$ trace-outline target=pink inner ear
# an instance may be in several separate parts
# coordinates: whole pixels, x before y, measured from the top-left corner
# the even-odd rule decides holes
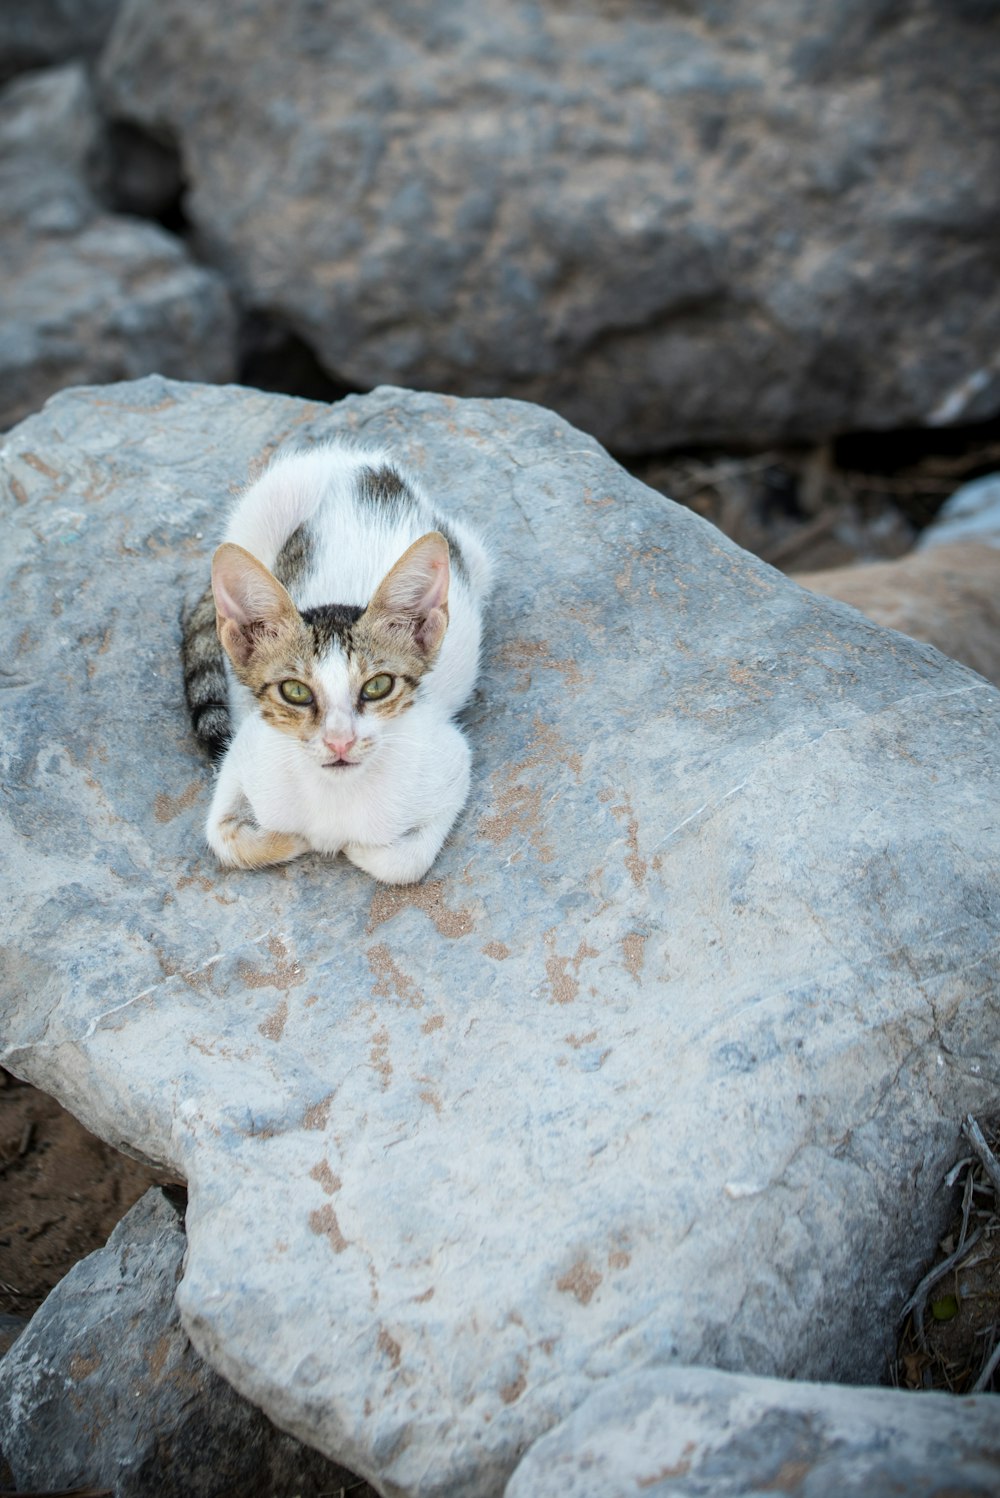
[[[450,582],[449,551],[445,537],[432,531],[411,545],[382,581],[372,601],[377,609],[395,615],[422,617],[446,605]]]
[[[296,610],[285,590],[262,563],[242,548],[225,542],[218,550],[213,560],[212,583],[219,621],[220,639],[236,663],[245,664],[253,652],[255,635],[275,633],[281,624],[296,617]]]

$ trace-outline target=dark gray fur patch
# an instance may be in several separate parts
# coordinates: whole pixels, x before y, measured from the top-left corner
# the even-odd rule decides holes
[[[359,503],[384,511],[390,520],[395,521],[417,508],[417,500],[403,477],[391,466],[384,464],[379,467],[366,467],[359,470],[356,481],[356,497]]]
[[[358,472],[356,494],[360,503],[381,509],[393,522],[416,510],[420,507],[415,495],[401,475],[390,465],[384,464],[377,468],[368,466]],[[432,513],[433,525],[445,538],[449,545],[451,566],[467,581],[469,577],[467,565],[459,545],[447,522]]]
[[[295,584],[306,572],[313,550],[312,538],[304,522],[288,537],[278,554],[273,570],[273,574],[286,590],[291,592]]]
[[[301,611],[301,619],[312,631],[316,654],[321,657],[335,641],[347,650],[353,625],[365,611],[364,607],[334,604],[321,606]]]
[[[436,529],[443,535],[449,546],[449,559],[450,565],[467,583],[469,579],[468,568],[460,546],[454,536],[448,523],[435,515]]]

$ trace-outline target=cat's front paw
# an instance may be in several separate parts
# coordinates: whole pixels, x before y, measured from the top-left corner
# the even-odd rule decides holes
[[[261,828],[248,813],[234,812],[221,818],[208,828],[208,840],[223,866],[255,869],[289,861],[308,851],[311,845],[299,835],[273,831]]]
[[[423,835],[411,834],[390,845],[375,846],[352,843],[345,845],[343,851],[346,857],[359,868],[381,882],[392,884],[409,884],[417,881],[430,869],[444,838],[428,839],[425,828],[420,830]]]

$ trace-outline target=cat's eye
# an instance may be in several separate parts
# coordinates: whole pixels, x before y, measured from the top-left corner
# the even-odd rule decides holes
[[[361,697],[366,701],[375,701],[383,699],[391,692],[394,685],[394,677],[387,673],[379,673],[365,682],[361,689]]]
[[[279,690],[286,702],[296,706],[304,706],[313,702],[313,693],[307,685],[299,680],[289,679],[280,683]]]

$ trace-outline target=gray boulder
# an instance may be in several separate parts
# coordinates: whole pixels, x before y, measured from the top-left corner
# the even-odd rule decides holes
[[[0,0],[0,84],[16,73],[47,67],[76,59],[94,60],[103,44],[119,7],[119,0]]]
[[[562,1424],[532,1447],[505,1489],[505,1498],[632,1498],[757,1498],[768,1491],[818,1498],[988,1498],[1000,1490],[1000,1454],[996,1448],[997,1409],[995,1396],[960,1399],[940,1394],[913,1395],[887,1389],[790,1384],[697,1368],[653,1369],[607,1382]]]
[[[56,1095],[102,1137],[169,1165],[189,1182],[188,1255],[177,1303],[198,1353],[278,1424],[394,1495],[495,1495],[528,1447],[605,1380],[647,1363],[688,1362],[782,1377],[877,1381],[901,1306],[951,1207],[940,1185],[967,1111],[988,1112],[998,1093],[997,874],[1000,838],[996,776],[1000,693],[953,661],[798,587],[626,474],[591,440],[540,408],[382,390],[329,408],[248,391],[151,380],[63,394],[9,436],[0,456],[7,507],[0,651],[6,681],[0,855],[13,900],[1,915],[3,1064]],[[201,841],[211,781],[184,720],[178,622],[182,599],[199,594],[233,488],[274,447],[338,435],[388,446],[441,502],[490,530],[499,568],[480,689],[466,716],[475,761],[470,801],[430,876],[412,889],[381,888],[342,861],[311,857],[267,873],[221,872]]]
[[[107,381],[157,372],[221,381],[233,377],[236,355],[236,322],[230,296],[218,272],[194,264],[182,242],[155,225],[104,211],[93,192],[92,180],[102,172],[104,142],[90,84],[81,64],[70,65],[17,79],[0,92],[0,238],[4,247],[4,272],[0,282],[0,428],[10,426],[67,384]]]
[[[946,501],[933,522],[920,536],[919,549],[931,549],[938,546],[970,542],[1000,548],[1000,473],[992,473],[971,481],[960,488]]]
[[[468,395],[512,395],[549,405],[623,452],[659,451],[678,444],[818,440],[844,430],[977,420],[1000,410],[1000,9],[993,3],[840,4],[819,23],[810,0],[662,7],[643,0],[551,7],[501,0],[485,18],[479,0],[349,0],[332,11],[309,0],[239,0],[222,10],[195,0],[125,1],[101,61],[102,98],[112,115],[179,144],[191,183],[186,207],[209,253],[250,304],[285,322],[312,347],[330,374],[356,388],[387,381]]]
[[[65,1489],[83,1483],[111,1490],[118,1498],[231,1498],[235,1493],[306,1498],[339,1491],[352,1475],[276,1429],[197,1356],[182,1328],[173,1298],[186,1247],[183,1226],[176,1208],[155,1188],[138,1202],[116,1228],[105,1247],[81,1260],[54,1289],[0,1365],[0,1446],[20,1487]]]

